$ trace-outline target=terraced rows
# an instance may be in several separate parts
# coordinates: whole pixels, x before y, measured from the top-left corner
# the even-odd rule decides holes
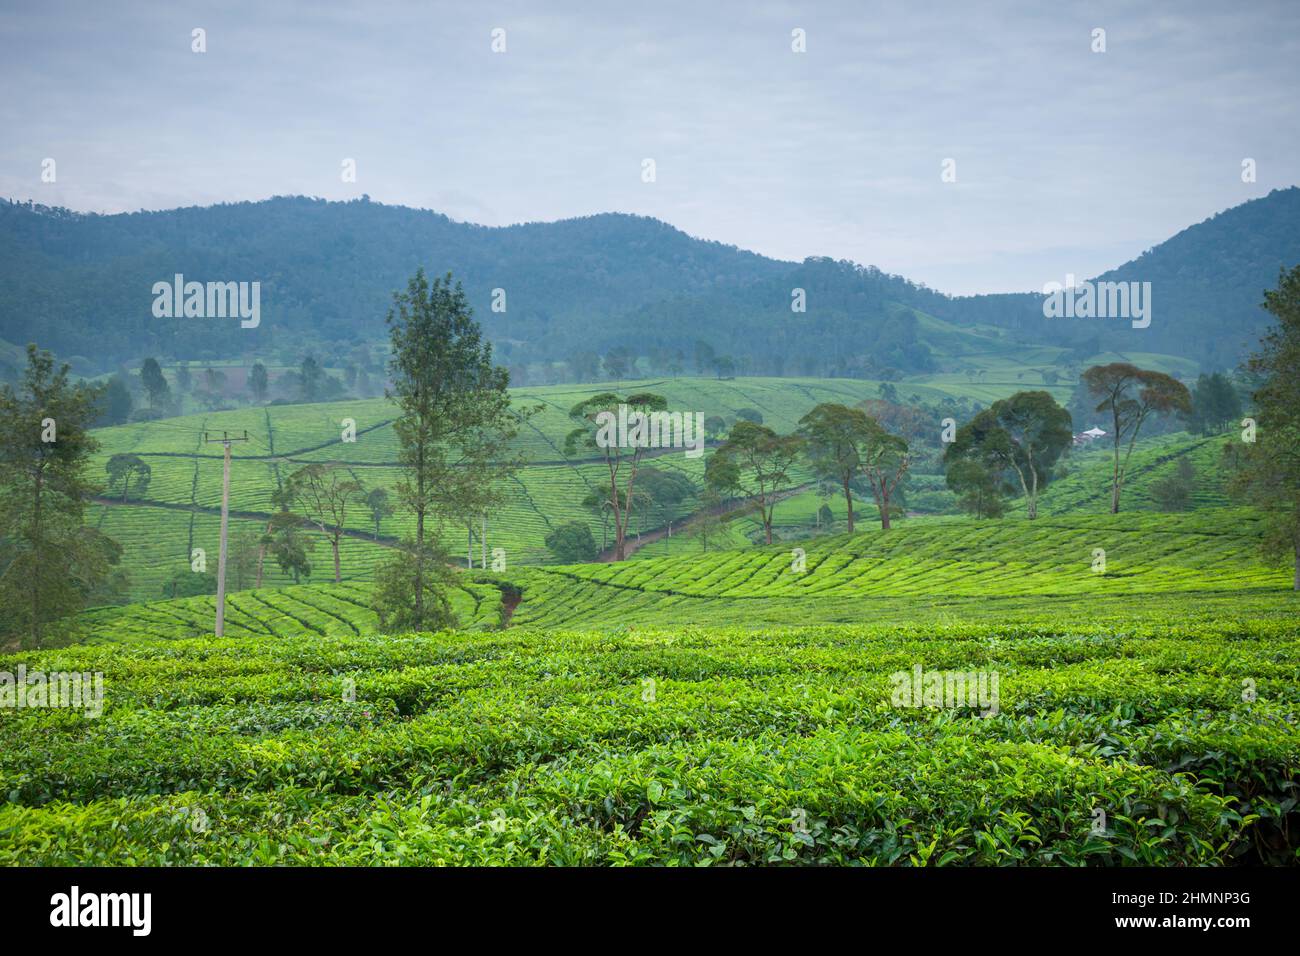
[[[795,571],[790,546],[651,558],[622,563],[522,569],[510,577],[525,594],[513,622],[562,626],[680,620],[694,621],[777,622],[861,620],[874,614],[977,614],[980,604],[1020,614],[1037,606],[1066,608],[1087,620],[1099,609],[1133,613],[1145,604],[1165,608],[1182,603],[1224,609],[1257,598],[1273,612],[1298,611],[1288,568],[1265,565],[1259,555],[1259,516],[1241,510],[1214,510],[1182,515],[1133,514],[977,522],[960,520],[912,521],[883,533],[877,530],[805,541],[805,571]],[[1094,570],[1094,550],[1105,549],[1105,570]]]
[[[1224,488],[1229,474],[1223,459],[1223,447],[1236,436],[1236,432],[1210,437],[1194,437],[1182,432],[1141,441],[1134,450],[1128,469],[1122,501],[1125,510],[1159,510],[1152,493],[1152,483],[1174,475],[1180,460],[1185,458],[1193,465],[1194,475],[1190,506],[1195,509],[1227,506],[1231,504]],[[1085,450],[1073,452],[1066,462],[1071,474],[1048,486],[1040,500],[1040,513],[1059,514],[1109,511],[1113,462],[1111,449],[1095,443]]]
[[[370,604],[370,586],[356,583],[299,585],[232,592],[227,598],[226,632],[229,637],[277,639],[306,634],[327,637],[372,634],[380,630],[378,619]],[[90,643],[128,643],[160,639],[177,640],[212,634],[216,601],[210,595],[91,610],[82,615]],[[500,622],[501,593],[496,587],[467,580],[448,596],[462,628],[471,630],[497,627]]]

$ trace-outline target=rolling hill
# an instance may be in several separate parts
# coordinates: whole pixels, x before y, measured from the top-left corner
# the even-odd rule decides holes
[[[455,273],[505,363],[566,362],[574,378],[608,349],[625,348],[654,374],[671,362],[690,363],[698,340],[734,359],[742,373],[875,376],[953,370],[967,353],[1046,345],[1173,354],[1210,367],[1233,366],[1265,324],[1258,302],[1281,268],[1300,262],[1300,190],[1293,187],[1227,210],[1178,234],[1104,278],[1152,282],[1155,319],[1148,330],[1100,320],[1044,320],[1038,294],[951,297],[868,267],[813,256],[800,263],[782,262],[687,235],[658,220],[612,213],[572,220],[491,228],[456,222],[436,213],[357,200],[344,203],[289,197],[211,207],[114,215],[86,214],[16,202],[0,202],[0,339],[17,345],[32,341],[102,372],[148,354],[206,362],[273,351],[292,356],[313,348],[326,355],[382,339],[391,296],[419,266]],[[263,321],[250,330],[228,320],[158,319],[151,314],[153,284],[179,274],[198,281],[261,282]],[[794,289],[806,293],[807,312],[791,312]],[[495,289],[505,290],[505,311],[492,310]]]

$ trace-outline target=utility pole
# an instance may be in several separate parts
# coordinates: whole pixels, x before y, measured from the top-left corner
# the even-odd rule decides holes
[[[224,636],[224,613],[226,570],[228,543],[228,521],[230,482],[231,450],[232,442],[250,440],[245,430],[243,436],[233,438],[223,431],[221,439],[209,438],[209,433],[204,431],[204,443],[220,442],[224,448],[223,483],[218,572],[218,589],[216,604],[215,636],[219,638]]]
[[[487,547],[486,540],[487,528],[486,513],[483,513],[481,523],[481,552],[482,556],[481,569],[487,570]]]

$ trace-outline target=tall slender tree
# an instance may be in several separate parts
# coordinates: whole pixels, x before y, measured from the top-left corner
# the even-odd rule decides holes
[[[905,439],[888,431],[875,419],[868,417],[869,427],[860,451],[860,466],[871,490],[879,511],[882,530],[889,530],[891,526],[891,511],[895,495],[909,468],[911,461],[908,444]]]
[[[489,512],[500,500],[499,484],[519,467],[522,460],[507,447],[531,409],[511,409],[508,371],[493,364],[491,344],[484,341],[459,281],[453,284],[451,273],[429,282],[422,268],[413,276],[404,292],[395,294],[389,316],[392,388],[386,393],[398,406],[399,416],[394,423],[402,473],[395,492],[402,509],[414,517],[414,537],[403,543],[403,555],[380,570],[376,592],[376,607],[385,626],[411,630],[445,626],[454,621],[441,583],[449,572],[438,544],[440,530],[449,521],[460,527],[469,517]]]
[[[269,382],[266,368],[261,362],[257,362],[250,369],[248,380],[248,385],[255,401],[259,403],[265,401],[269,387]]]
[[[790,473],[800,453],[803,442],[798,435],[780,436],[768,427],[742,419],[733,426],[727,440],[719,448],[706,467],[706,478],[715,488],[738,494],[751,493],[754,499],[754,508],[760,516],[766,543],[770,545],[773,541],[774,507],[790,483]]]
[[[341,466],[334,464],[312,463],[294,472],[289,479],[295,499],[304,510],[307,520],[323,534],[331,545],[333,559],[335,584],[341,581],[340,542],[345,532],[348,508],[360,498],[364,491],[362,485]]]
[[[1128,363],[1112,363],[1104,366],[1094,366],[1083,373],[1082,380],[1093,398],[1100,400],[1094,411],[1110,414],[1112,428],[1113,462],[1111,513],[1118,513],[1129,461],[1141,427],[1153,415],[1175,413],[1188,414],[1191,409],[1191,395],[1182,383],[1164,373],[1141,369]],[[1121,458],[1121,450],[1127,438],[1127,449]]]
[[[601,393],[583,400],[570,409],[569,417],[576,425],[566,437],[565,454],[571,457],[582,451],[593,454],[604,461],[609,475],[609,483],[606,487],[607,499],[613,519],[615,536],[615,562],[625,558],[625,542],[636,492],[635,487],[639,465],[647,446],[638,441],[604,440],[602,421],[620,418],[620,407],[625,407],[624,418],[665,410],[668,404],[663,397],[652,393],[639,393],[622,398],[612,393]]]
[[[863,410],[849,408],[841,404],[821,403],[800,419],[798,432],[804,440],[804,450],[817,476],[834,481],[841,488],[846,503],[848,532],[853,534],[855,518],[851,485],[862,464],[862,450],[872,436],[871,420]]]
[[[154,357],[144,359],[141,369],[141,382],[148,396],[149,405],[151,410],[166,406],[170,399],[170,391],[169,386],[158,362]]]

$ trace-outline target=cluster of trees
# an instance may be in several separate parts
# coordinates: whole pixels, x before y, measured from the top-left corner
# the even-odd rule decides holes
[[[598,441],[602,416],[619,414],[620,406],[626,406],[628,415],[666,411],[667,400],[653,392],[619,396],[607,392],[579,402],[569,412],[576,426],[566,439],[566,454],[573,455],[580,449],[605,461],[609,480],[586,498],[585,505],[601,517],[605,535],[613,525],[613,560],[624,560],[630,524],[639,508],[667,522],[683,502],[694,495],[700,507],[690,524],[705,548],[723,519],[723,506],[741,499],[745,505],[726,514],[729,519],[747,513],[756,516],[766,543],[772,543],[775,505],[791,490],[795,465],[804,460],[819,474],[837,481],[847,499],[850,530],[854,523],[853,498],[858,481],[868,486],[880,511],[883,528],[890,528],[890,515],[897,512],[894,497],[912,462],[907,439],[888,430],[879,418],[862,409],[824,402],[803,418],[797,431],[783,436],[763,424],[761,413],[743,409],[705,466],[703,488],[696,488],[683,475],[643,465],[647,447],[639,443],[619,444]],[[579,535],[571,528],[554,537],[565,550],[565,560],[575,559],[579,551],[569,545]]]
[[[960,427],[943,455],[948,486],[959,495],[959,506],[978,517],[999,517],[1006,511],[1005,497],[1018,494],[1025,501],[1028,518],[1036,518],[1039,495],[1053,478],[1058,461],[1073,445],[1072,416],[1046,391],[1023,391],[997,402]],[[1107,422],[1112,449],[1111,512],[1118,513],[1132,453],[1141,429],[1153,417],[1189,413],[1192,406],[1190,393],[1179,381],[1163,373],[1141,369],[1128,363],[1114,363],[1088,368],[1081,377],[1090,400],[1088,408]]]
[[[124,368],[109,376],[100,392],[95,426],[102,427],[184,414],[188,404],[212,411],[231,408],[242,403],[275,404],[327,402],[370,396],[383,384],[382,370],[375,365],[370,350],[360,347],[342,360],[343,378],[331,374],[313,354],[307,353],[294,368],[280,370],[273,376],[261,360],[248,365],[242,386],[237,383],[241,369],[210,367],[195,370],[186,361],[175,364],[170,382],[157,357],[146,357],[136,372]]]
[[[69,365],[56,365],[51,353],[27,346],[27,368],[18,383],[0,385],[0,644],[35,648],[73,634],[75,613],[87,604],[115,601],[127,584],[120,567],[121,546],[85,523],[85,505],[98,488],[89,475],[90,458],[100,446],[90,433],[102,400],[102,389],[71,380]]]

